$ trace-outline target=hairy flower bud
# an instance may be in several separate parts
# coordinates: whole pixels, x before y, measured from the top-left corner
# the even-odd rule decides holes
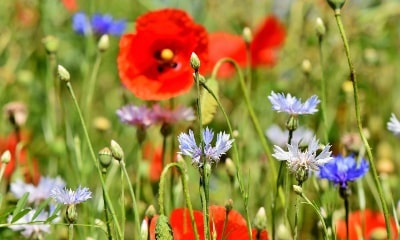
[[[346,0],[327,0],[328,3],[333,10],[340,10],[343,6]]]
[[[58,76],[60,80],[67,82],[70,80],[70,75],[68,71],[61,65],[58,65]]]
[[[264,207],[260,207],[255,217],[254,222],[254,227],[258,230],[260,231],[266,229],[267,225],[267,219],[266,212]]]
[[[198,71],[200,67],[200,60],[196,53],[192,52],[190,60],[190,64],[192,68],[196,71]]]
[[[11,154],[9,150],[5,150],[7,151],[3,152],[0,158],[1,159],[1,163],[2,163],[6,164],[10,162],[11,158]]]
[[[112,140],[111,141],[111,149],[112,155],[115,159],[119,161],[123,160],[124,156],[124,153],[121,147],[116,141]]]
[[[98,152],[98,156],[99,160],[100,163],[103,168],[108,168],[110,165],[112,161],[113,157],[113,155],[111,151],[108,147],[105,147]]]
[[[109,36],[106,34],[105,34],[101,36],[98,42],[98,45],[97,46],[99,51],[101,52],[105,52],[109,47]]]

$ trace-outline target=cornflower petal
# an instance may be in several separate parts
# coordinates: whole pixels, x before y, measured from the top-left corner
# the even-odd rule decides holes
[[[54,198],[58,203],[63,203],[61,204],[69,205],[78,204],[87,200],[91,198],[91,191],[87,188],[82,188],[80,185],[75,192],[71,189],[63,188],[56,186],[56,187],[52,189],[50,196]]]
[[[400,123],[398,119],[397,118],[393,112],[391,115],[391,117],[388,123],[387,124],[387,129],[393,133],[394,135],[399,137],[400,135]]]
[[[296,97],[292,97],[291,94],[287,94],[286,96],[282,93],[276,93],[272,91],[270,96],[267,97],[270,101],[272,105],[273,110],[277,111],[278,112],[286,112],[291,115],[295,115],[312,114],[318,111],[316,107],[320,101],[316,95],[314,95],[308,99],[306,100],[304,104],[301,103],[301,99],[297,99]]]
[[[150,126],[153,122],[151,116],[151,111],[145,106],[140,106],[140,107],[132,105],[128,105],[122,107],[116,111],[117,116],[120,118],[120,121],[126,124],[133,125],[133,126],[145,128]]]

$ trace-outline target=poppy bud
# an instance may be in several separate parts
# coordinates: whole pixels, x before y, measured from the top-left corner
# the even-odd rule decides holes
[[[121,147],[116,141],[112,140],[111,141],[111,149],[112,155],[115,159],[119,161],[123,160],[124,156],[124,153]]]
[[[229,213],[233,208],[233,201],[232,199],[228,199],[225,204],[226,215],[230,214]]]
[[[318,17],[316,20],[316,25],[315,27],[318,37],[320,37],[320,38],[324,36],[326,32],[326,28],[324,23],[322,19]]]
[[[45,48],[47,53],[50,54],[55,54],[57,52],[59,45],[59,39],[53,36],[49,35],[42,39],[42,42]]]
[[[250,44],[253,38],[251,30],[249,27],[245,27],[243,30],[242,35],[244,40],[246,44]]]
[[[255,217],[254,221],[254,225],[256,229],[260,231],[266,229],[267,225],[267,219],[265,209],[264,207],[260,207]]]
[[[60,80],[67,82],[69,82],[70,78],[70,74],[69,73],[63,66],[59,65],[58,66],[58,76]]]
[[[11,158],[11,154],[9,150],[6,150],[1,156],[1,163],[2,163],[6,164],[10,162]]]
[[[146,209],[145,214],[145,215],[149,220],[149,221],[156,215],[156,211],[153,205],[151,205]]]
[[[292,187],[295,193],[299,195],[302,195],[303,193],[302,187],[301,187],[297,185],[293,185]]]
[[[101,52],[105,52],[109,47],[109,36],[106,34],[105,34],[101,36],[98,42],[98,45],[97,46],[99,51]]]
[[[196,71],[198,71],[200,67],[200,60],[196,53],[192,52],[190,60],[190,64],[192,68]]]
[[[336,10],[340,10],[343,6],[346,0],[327,0],[328,3],[332,9],[336,11]]]
[[[98,152],[98,155],[99,161],[103,168],[105,168],[105,169],[109,167],[113,158],[113,156],[111,150],[107,147],[104,148]]]
[[[156,240],[173,240],[173,235],[171,227],[166,216],[162,215],[160,215],[157,219],[156,223],[155,236]]]
[[[302,62],[302,70],[305,75],[309,75],[311,73],[312,67],[310,60],[306,59],[305,58]]]

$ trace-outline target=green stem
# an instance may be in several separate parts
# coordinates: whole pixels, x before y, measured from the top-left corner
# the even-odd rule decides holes
[[[87,88],[87,92],[85,104],[85,112],[88,113],[86,116],[90,116],[90,114],[89,114],[91,109],[90,104],[92,102],[95,86],[96,88],[96,81],[99,70],[99,68],[101,64],[102,56],[102,54],[99,50],[97,53],[95,62],[91,74]]]
[[[328,142],[328,134],[329,128],[328,130],[327,115],[327,108],[326,101],[327,103],[326,83],[324,69],[323,54],[322,47],[322,43],[323,37],[321,36],[320,35],[318,40],[319,46],[319,53],[321,72],[321,109],[323,125],[324,129],[323,134],[324,132],[324,138],[325,142]]]
[[[138,148],[136,152],[136,171],[135,188],[135,195],[138,201],[140,200],[141,192],[141,183],[142,183],[141,179],[140,162],[142,159],[142,143],[139,143],[138,146]]]
[[[131,195],[132,201],[132,205],[134,213],[134,217],[135,223],[137,230],[137,234],[140,234],[141,230],[140,224],[141,224],[140,220],[139,219],[139,214],[137,205],[136,200],[135,194],[130,180],[129,179],[129,175],[126,169],[124,160],[121,160],[120,163],[121,169],[122,169],[128,184],[128,188]]]
[[[376,188],[377,188],[384,215],[386,228],[388,239],[392,239],[392,236],[390,224],[389,214],[388,209],[384,197],[381,184],[377,173],[371,148],[364,134],[361,119],[359,101],[358,88],[358,84],[355,69],[350,56],[350,49],[341,18],[341,13],[340,9],[335,9],[335,17],[339,30],[344,46],[347,59],[350,71],[350,80],[352,81],[354,98],[355,110],[356,119],[360,136],[365,147],[368,157],[370,167],[373,177]]]
[[[121,229],[123,240],[124,238],[125,228],[126,218],[125,203],[124,178],[124,173],[121,166],[120,172],[120,176],[121,192],[120,200],[121,214]],[[130,180],[128,179],[127,179],[128,181]],[[139,232],[140,234],[140,231]]]
[[[300,197],[298,194],[296,197],[295,211],[295,215],[294,230],[294,240],[297,240],[299,236],[298,235],[298,219],[299,211]],[[302,184],[300,183],[297,184],[299,185],[297,186],[302,187]]]
[[[186,177],[185,170],[179,163],[170,163],[166,165],[161,174],[159,186],[159,201],[160,215],[164,215],[165,217],[164,198],[164,187],[166,179],[166,176],[165,176],[168,172],[170,168],[175,167],[179,170],[181,177],[182,185],[186,204],[188,208],[192,226],[196,240],[199,240],[199,236],[198,233],[194,216],[192,204],[191,205],[189,190]]]
[[[81,110],[79,106],[74,92],[71,84],[70,81],[67,81],[66,84],[72,98],[77,111],[86,140],[89,148],[90,154],[94,164],[96,167],[99,177],[109,209],[111,213],[117,232],[120,239],[123,239],[121,229],[113,206],[110,198],[106,190],[106,186],[103,178],[102,175],[101,169],[97,160],[96,155],[93,149],[92,145],[86,126]]]
[[[107,231],[108,240],[112,240],[111,226],[110,225],[108,212],[107,201],[105,200],[105,196],[104,192],[105,192],[103,189],[103,194],[104,208],[105,216]]]
[[[73,240],[74,238],[74,232],[73,227],[74,229],[74,224],[69,224],[68,227],[68,238],[69,240]]]

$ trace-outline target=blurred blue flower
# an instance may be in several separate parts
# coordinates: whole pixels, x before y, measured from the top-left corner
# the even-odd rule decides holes
[[[45,222],[48,218],[49,217],[49,213],[45,211],[40,212],[33,220],[33,218],[37,210],[33,209],[26,214],[20,218],[11,225],[8,227],[10,228],[14,231],[21,231],[21,233],[25,238],[34,239],[44,239],[44,233],[49,233],[50,231],[50,224],[46,224]],[[9,224],[14,216],[9,216],[7,220]]]
[[[301,99],[297,99],[296,97],[292,97],[291,94],[287,94],[286,96],[282,93],[275,93],[272,91],[270,96],[267,97],[270,101],[272,105],[273,110],[274,110],[278,112],[286,112],[291,115],[295,115],[312,114],[318,111],[316,107],[320,101],[316,95],[312,96],[303,103],[301,103]]]
[[[367,173],[369,168],[369,164],[365,159],[361,159],[360,164],[359,162],[358,166],[354,156],[342,157],[340,154],[331,161],[326,164],[320,168],[319,177],[322,178],[327,179],[335,184],[339,184],[341,188],[346,188],[349,181],[353,181],[361,177]]]
[[[299,147],[299,142],[292,142],[292,144],[287,144],[288,151],[283,150],[281,147],[274,145],[274,153],[272,156],[281,161],[287,161],[288,168],[291,172],[296,173],[300,170],[309,170],[318,171],[320,167],[330,161],[332,158],[331,156],[330,145],[326,145],[317,156],[317,151],[319,148],[319,141],[314,137],[310,142],[307,149],[303,152]]]
[[[391,117],[388,123],[387,124],[387,129],[393,133],[394,135],[399,137],[400,135],[400,123],[396,116],[392,112]]]
[[[192,158],[192,164],[198,167],[202,167],[203,163],[201,159],[202,154],[209,162],[218,162],[223,154],[224,154],[232,147],[233,139],[230,139],[230,135],[223,132],[218,133],[216,141],[214,148],[211,144],[214,137],[214,132],[207,127],[202,133],[204,142],[204,150],[202,150],[201,146],[198,146],[194,137],[194,134],[192,130],[189,130],[189,134],[181,133],[178,137],[180,152],[180,154],[188,156]]]
[[[98,34],[99,35],[108,34],[118,36],[122,35],[124,33],[126,26],[126,22],[123,20],[114,20],[112,16],[108,14],[103,14],[105,15],[99,14],[98,13],[93,15],[91,19],[91,23],[94,33]]]
[[[81,12],[78,12],[74,14],[72,19],[74,31],[81,35],[89,35],[91,32],[91,26],[89,21],[88,18],[85,13]]]
[[[145,106],[140,106],[140,107],[133,105],[127,105],[122,107],[116,111],[117,116],[119,117],[121,122],[141,128],[146,128],[150,126],[153,123],[151,115],[151,110]]]
[[[32,203],[34,202],[38,202],[44,200],[48,198],[52,189],[55,187],[59,187],[63,188],[65,186],[65,182],[59,177],[54,178],[48,177],[44,177],[42,176],[37,186],[34,185],[30,183],[26,183],[20,180],[15,181],[17,182],[11,183],[10,190],[15,196],[15,197],[20,198],[27,192],[29,192],[28,202]]]
[[[281,129],[278,125],[274,124],[273,124],[266,130],[265,134],[268,138],[272,144],[282,147],[286,145],[288,141],[289,131],[286,129]],[[310,129],[303,127],[298,127],[295,132],[293,130],[292,142],[298,142],[300,146],[308,146],[308,145],[311,141],[314,135],[314,132]]]
[[[75,192],[71,189],[64,188],[60,187],[56,187],[52,189],[50,196],[55,199],[58,203],[61,203],[67,205],[73,205],[78,204],[87,200],[91,198],[91,191],[87,188],[82,188],[80,185]]]
[[[98,35],[102,35],[107,34],[118,36],[122,35],[125,30],[126,26],[125,20],[114,20],[112,16],[108,14],[94,14],[89,21],[88,17],[84,12],[79,12],[73,15],[73,27],[74,31],[81,35],[88,35],[94,33]]]

